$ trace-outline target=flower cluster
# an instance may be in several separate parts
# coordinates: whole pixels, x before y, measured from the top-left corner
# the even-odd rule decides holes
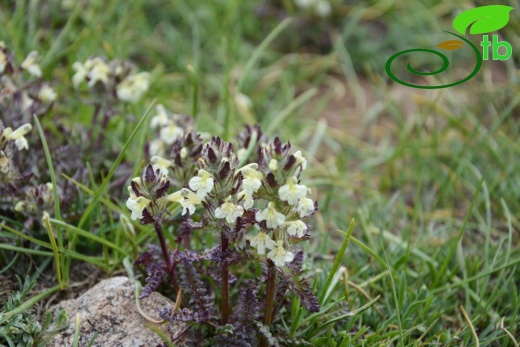
[[[23,62],[19,66],[15,63],[12,52],[7,47],[4,42],[0,42],[0,107],[6,119],[13,119],[21,117],[26,121],[35,114],[40,115],[46,113],[57,98],[57,94],[49,84],[42,82],[39,78],[43,75],[40,66],[36,63],[38,55],[36,51],[30,52]]]
[[[30,132],[32,128],[31,124],[27,123],[13,131],[11,127],[4,127],[2,121],[0,121],[0,182],[9,182],[16,178],[17,174],[18,174],[11,164],[15,155],[15,151],[12,147],[12,144],[20,151],[28,148],[28,142],[25,136]]]
[[[151,120],[150,127],[156,131],[157,137],[149,143],[148,151],[150,156],[155,156],[164,157],[172,147],[175,142],[183,135],[193,129],[193,123],[191,118],[183,115],[170,113],[162,104],[156,105],[156,115]]]
[[[170,183],[167,175],[158,170],[154,170],[151,164],[146,166],[142,177],[137,177],[132,179],[131,184],[128,188],[129,196],[125,205],[132,211],[131,219],[136,220],[141,220],[142,224],[154,223],[154,217],[159,218],[165,211],[165,202],[164,198],[167,193]]]
[[[54,202],[53,187],[52,183],[47,183],[35,187],[31,187],[26,189],[25,194],[25,198],[17,203],[14,209],[19,212],[22,212],[33,217],[42,217],[44,213],[52,214],[54,207]]]
[[[249,181],[243,185],[243,189],[240,194],[244,197],[245,205],[253,206],[252,200],[266,201],[263,209],[258,210],[255,214],[255,219],[261,229],[251,240],[251,245],[257,249],[258,254],[264,254],[268,249],[267,257],[273,261],[277,266],[282,266],[293,260],[293,254],[286,249],[289,245],[301,241],[307,233],[308,226],[302,219],[313,214],[317,207],[310,197],[310,189],[299,182],[300,175],[307,165],[306,160],[299,151],[291,153],[289,144],[282,145],[277,137],[272,143],[263,146],[260,150],[260,164],[257,170],[252,169],[250,164],[244,170],[244,182]]]
[[[202,205],[206,211],[205,223],[212,228],[228,233],[236,229],[238,219],[243,219],[260,230],[250,239],[251,246],[255,247],[259,256],[265,257],[281,268],[293,259],[293,253],[289,251],[290,246],[304,239],[309,226],[302,220],[315,212],[316,206],[310,197],[310,189],[300,183],[299,177],[308,164],[300,151],[291,153],[289,144],[283,145],[277,137],[272,143],[260,145],[258,153],[259,163],[250,162],[240,167],[238,157],[233,150],[233,146],[218,138],[214,138],[201,149],[200,138],[196,133],[180,134],[176,137],[177,148],[172,161],[158,156],[151,157],[151,163],[146,169],[143,178],[134,178],[129,189],[130,195],[127,201],[127,206],[132,212],[132,218],[145,222],[148,214],[158,219],[166,209],[163,204],[167,201],[179,203],[182,207],[181,216],[194,215],[197,206]],[[196,163],[197,166],[189,180],[175,180],[178,190],[166,196],[167,187],[171,181],[170,172],[186,173],[185,167]],[[147,189],[139,188],[149,176],[148,182],[155,182]],[[186,158],[198,157],[198,160],[186,161]],[[194,147],[194,139],[199,139],[198,144]],[[152,192],[161,191],[160,197]],[[154,123],[159,123],[160,119],[154,118]],[[250,218],[244,217],[247,211]],[[160,176],[160,181],[154,181]]]
[[[143,94],[149,89],[150,81],[150,74],[147,72],[136,73],[133,65],[127,61],[115,60],[108,62],[103,57],[94,57],[86,60],[84,63],[76,62],[72,66],[75,72],[72,78],[73,82],[75,88],[79,88],[84,82],[90,89],[102,94],[108,93],[108,95],[117,97],[118,100],[126,102],[134,103],[140,100]]]

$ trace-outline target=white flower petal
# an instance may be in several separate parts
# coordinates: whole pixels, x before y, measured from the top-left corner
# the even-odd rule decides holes
[[[280,199],[289,203],[289,204],[294,206],[297,205],[299,200],[307,195],[307,187],[304,185],[297,184],[297,180],[294,176],[286,180],[286,184],[279,188],[279,191],[278,191]]]
[[[225,202],[219,207],[215,209],[215,217],[221,219],[225,218],[227,222],[231,224],[235,222],[237,218],[242,216],[244,211],[243,207],[238,205],[235,205],[229,202]]]
[[[22,61],[21,67],[25,70],[30,74],[36,77],[40,77],[42,73],[40,68],[38,64],[35,63],[36,58],[38,54],[37,51],[33,51],[29,53],[29,54],[23,62]]]
[[[284,224],[285,220],[285,216],[277,211],[273,202],[269,202],[268,207],[262,211],[257,211],[255,216],[256,222],[260,222],[265,220],[268,228],[276,228]]]
[[[250,242],[251,246],[255,247],[257,249],[257,253],[261,255],[264,254],[266,249],[272,249],[276,244],[270,237],[270,236],[262,231],[260,231]]]
[[[303,222],[300,220],[296,220],[298,221],[292,221],[284,223],[287,227],[287,233],[292,236],[295,236],[299,238],[303,237],[307,229],[307,225]]]
[[[296,209],[299,214],[300,218],[306,217],[314,212],[314,203],[311,199],[307,198],[301,198]]]
[[[283,242],[282,240],[278,240],[275,247],[267,254],[267,257],[273,261],[276,266],[280,267],[285,266],[286,261],[287,262],[291,262],[294,258],[294,254],[290,252],[285,250],[283,247]]]

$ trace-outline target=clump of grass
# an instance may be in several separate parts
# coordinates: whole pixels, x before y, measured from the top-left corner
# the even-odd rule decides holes
[[[42,325],[29,306],[23,310],[20,309],[28,298],[28,294],[35,284],[35,280],[27,276],[23,282],[18,277],[19,290],[12,293],[4,303],[0,316],[0,344],[8,346],[25,346],[29,347],[36,346],[41,347],[46,346],[49,340],[60,331],[68,327],[68,318],[66,312],[62,310],[57,310],[54,314],[54,318],[52,312],[45,312]]]

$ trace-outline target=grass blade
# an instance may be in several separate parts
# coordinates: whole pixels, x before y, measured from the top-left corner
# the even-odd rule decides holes
[[[337,272],[344,254],[347,247],[349,243],[351,235],[352,234],[355,221],[353,217],[350,223],[345,239],[340,249],[337,254],[332,267],[329,273],[324,287],[322,293],[320,302],[321,306],[326,301],[327,295],[335,274]]]

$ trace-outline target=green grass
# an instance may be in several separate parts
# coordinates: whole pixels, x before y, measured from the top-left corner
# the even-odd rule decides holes
[[[148,242],[156,242],[152,229],[135,224],[136,236],[126,233],[118,221],[100,219],[100,211],[128,213],[123,200],[112,199],[108,185],[121,162],[129,162],[135,169],[142,164],[144,139],[150,139],[146,117],[155,100],[174,112],[190,114],[197,120],[199,131],[231,138],[247,123],[258,122],[269,136],[278,136],[302,151],[309,161],[306,177],[321,208],[315,217],[308,262],[316,292],[322,294],[322,312],[312,315],[300,308],[296,297],[286,325],[288,336],[326,346],[477,346],[476,337],[481,346],[517,346],[520,333],[520,171],[518,56],[501,65],[486,62],[476,78],[456,88],[433,91],[407,90],[405,105],[413,107],[412,113],[398,100],[381,64],[392,54],[420,41],[430,45],[428,37],[448,29],[456,10],[469,8],[470,1],[443,2],[435,1],[371,1],[342,8],[346,12],[329,33],[331,50],[320,55],[299,39],[295,20],[258,19],[254,2],[213,0],[205,2],[157,1],[94,1],[71,10],[61,10],[59,1],[22,1],[0,8],[0,20],[5,27],[0,36],[20,61],[32,50],[38,50],[43,58],[43,76],[56,88],[60,101],[40,122],[45,130],[55,118],[68,125],[89,124],[93,109],[76,96],[71,83],[72,63],[96,55],[133,60],[141,70],[153,73],[152,86],[142,101],[125,109],[137,119],[132,124],[119,115],[109,122],[110,144],[119,154],[101,178],[75,183],[82,191],[84,204],[79,225],[69,225],[61,218],[58,205],[51,223],[59,243],[22,234],[20,221],[6,220],[0,231],[0,238],[10,242],[0,245],[0,266],[16,267],[8,257],[19,253],[19,263],[33,256],[54,259],[57,247],[63,284],[69,285],[70,262],[90,262],[109,272],[122,268],[124,257],[135,258]],[[412,40],[404,38],[398,22],[402,18],[403,28],[415,25],[406,8],[415,8],[423,20]],[[59,289],[54,287],[34,297],[4,318],[26,309]],[[388,36],[377,39],[366,38],[369,25],[386,26]],[[236,105],[239,92],[251,98],[252,108],[246,113]],[[519,9],[512,12],[511,26],[518,27]],[[50,177],[61,183],[69,178],[55,176],[51,170]],[[51,152],[46,159],[51,169],[53,160]],[[344,233],[354,219],[351,235]],[[44,145],[48,134],[40,132]]]

